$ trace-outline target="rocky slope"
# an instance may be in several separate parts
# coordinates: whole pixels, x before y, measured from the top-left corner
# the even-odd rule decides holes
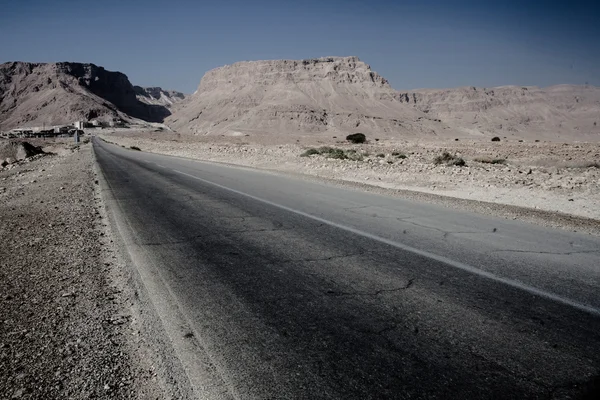
[[[119,72],[112,72],[92,64],[70,63],[40,63],[11,62],[0,65],[0,121],[3,131],[18,126],[47,126],[70,123],[79,120],[107,119],[140,120],[160,123],[170,112],[165,106],[146,104],[138,100],[134,89],[126,75]]]
[[[532,87],[464,88],[400,92],[392,89],[388,82],[356,57],[328,57],[308,60],[285,60],[242,62],[208,71],[202,79],[197,91],[178,107],[165,122],[175,130],[182,133],[239,135],[253,133],[342,133],[362,132],[383,137],[451,137],[496,136],[514,138],[537,138],[561,140],[600,140],[600,87],[562,85],[543,89]]]
[[[166,90],[159,87],[146,87],[134,86],[134,91],[135,89],[137,99],[145,104],[165,106],[165,107],[169,108],[185,99],[185,94],[183,93],[172,90]]]
[[[532,137],[548,139],[564,139],[575,138],[581,140],[597,140],[600,136],[600,88],[592,86],[559,85],[546,88],[509,86],[490,88],[480,88],[474,87],[436,90],[432,89],[398,93],[398,100],[419,110],[451,127],[459,136],[470,135],[485,135],[507,137]]]
[[[230,134],[261,133],[328,132],[333,133],[355,131],[380,134],[433,135],[436,128],[441,130],[440,124],[428,118],[426,114],[397,100],[396,93],[385,79],[356,57],[329,57],[299,61],[289,60],[242,62],[215,69],[205,74],[196,92],[165,121],[173,129],[181,132],[200,134]]]

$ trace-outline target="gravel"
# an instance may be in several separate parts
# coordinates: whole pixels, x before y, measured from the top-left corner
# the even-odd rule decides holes
[[[64,150],[61,155],[49,155],[31,162],[22,162],[0,171],[0,369],[0,399],[157,398],[158,391],[151,365],[144,364],[141,352],[143,344],[135,341],[130,296],[119,276],[123,276],[122,266],[111,246],[110,229],[102,217],[102,206],[97,188],[90,145],[71,146],[58,143]]]

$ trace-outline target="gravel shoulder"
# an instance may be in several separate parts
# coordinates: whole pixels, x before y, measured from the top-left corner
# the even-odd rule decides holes
[[[168,132],[139,132],[123,130],[97,133],[104,140],[129,148],[134,145],[144,151],[261,169],[371,191],[512,219],[517,219],[548,226],[600,235],[600,143],[523,142],[515,141],[493,142],[471,141],[407,141],[383,139],[360,145],[351,145],[336,138],[315,136],[246,136],[238,137],[181,135]],[[319,149],[324,146],[339,149],[360,159],[336,159],[322,155],[300,156],[308,149]],[[466,166],[436,165],[432,160],[445,152],[466,161]]]
[[[120,256],[114,247],[97,183],[91,144],[76,146],[64,143],[52,143],[54,155],[43,156],[30,162],[22,162],[0,171],[0,340],[0,398],[64,399],[105,398],[161,398],[160,381],[152,364],[146,358],[147,345],[139,336],[135,294],[128,284],[128,275]]]

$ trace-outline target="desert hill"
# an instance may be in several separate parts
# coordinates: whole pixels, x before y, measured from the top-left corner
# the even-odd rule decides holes
[[[417,90],[412,92],[399,92],[398,97],[400,101],[442,121],[458,133],[474,135],[522,136],[527,137],[532,136],[551,139],[564,138],[597,139],[600,133],[600,88],[592,86],[559,85],[546,88],[509,86],[489,88],[470,87],[466,88]]]
[[[482,136],[531,137],[553,139],[599,140],[600,134],[600,88],[589,86],[561,85],[543,89],[532,87],[463,88],[432,90],[395,91],[385,79],[356,57],[327,57],[307,60],[285,60],[241,62],[211,70],[204,75],[196,92],[179,105],[165,121],[172,129],[182,133],[235,135],[253,133],[326,133],[330,134],[360,132],[381,136],[426,137],[461,137]]]
[[[121,119],[126,121],[139,120],[154,122],[161,122],[171,112],[163,105],[147,104],[136,97],[136,92],[126,75],[119,72],[111,72],[93,64],[71,63],[43,63],[9,62],[0,65],[0,123],[4,130],[19,126],[35,126],[65,124],[80,120],[87,121],[95,119]]]
[[[600,88],[591,86],[561,85],[546,88],[509,86],[490,88],[467,87],[450,89],[394,90],[385,79],[356,57],[326,57],[306,60],[282,60],[241,62],[211,70],[204,75],[196,92],[190,96],[156,87],[133,86],[124,73],[108,71],[93,64],[69,63],[37,63],[11,62],[0,65],[0,124],[3,130],[19,126],[48,126],[97,119],[104,120],[119,119],[131,122],[164,122],[171,128],[180,133],[238,135],[258,133],[265,134],[320,134],[334,135],[361,132],[378,137],[434,138],[439,137],[486,137],[533,138],[557,140],[600,140]]]
[[[202,79],[197,91],[178,107],[165,122],[173,129],[184,133],[205,134],[240,134],[254,132],[280,133],[313,132],[340,132],[359,131],[369,133],[416,135],[425,134],[432,135],[439,124],[427,117],[424,113],[397,100],[396,93],[385,79],[356,57],[328,57],[308,60],[287,60],[242,62],[208,71]]]

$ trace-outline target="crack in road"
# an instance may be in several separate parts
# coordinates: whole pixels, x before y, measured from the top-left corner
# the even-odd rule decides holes
[[[400,287],[389,289],[382,289],[372,292],[361,291],[349,292],[337,292],[333,290],[327,290],[326,295],[338,297],[339,296],[369,296],[374,297],[378,296],[383,293],[389,293],[401,291],[408,289],[413,285],[414,279],[410,278],[405,285]]]
[[[365,216],[370,216],[374,218],[385,219],[387,220],[388,218],[384,216],[380,216],[375,213],[370,214],[362,213],[355,212],[355,210],[365,209],[367,208],[371,208],[371,206],[359,206],[355,207],[343,208],[344,211],[348,211],[354,214]]]
[[[410,224],[419,227],[423,228],[437,231],[443,234],[443,238],[446,239],[448,235],[457,234],[479,234],[490,233],[486,231],[446,231],[442,229],[421,224],[411,221],[408,220],[416,217],[406,217],[402,218],[398,217],[396,220]],[[496,233],[496,227],[491,231]]]
[[[334,259],[338,259],[354,257],[364,255],[369,253],[367,252],[361,252],[359,253],[353,254],[339,255],[322,258],[308,259],[310,258],[296,259],[289,259],[280,261],[281,263],[300,262],[310,262],[329,261]]]

